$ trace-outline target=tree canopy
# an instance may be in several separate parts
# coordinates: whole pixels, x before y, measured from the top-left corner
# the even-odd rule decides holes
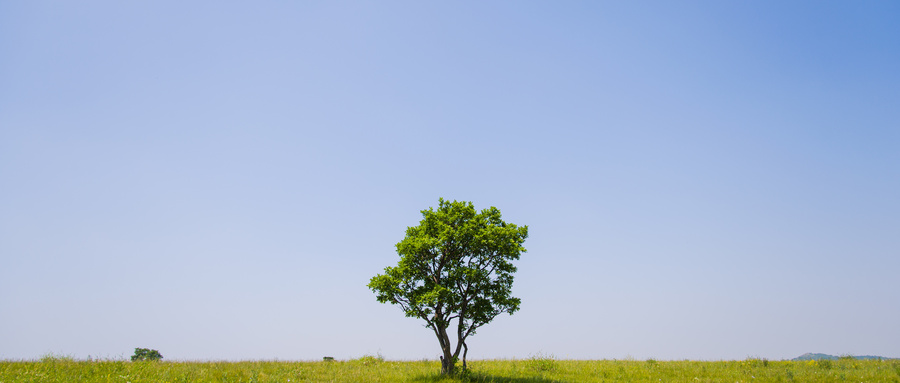
[[[400,258],[397,266],[385,268],[384,273],[371,278],[368,287],[375,293],[379,302],[399,305],[407,317],[421,318],[438,338],[442,352],[442,374],[452,374],[461,351],[464,369],[467,350],[466,339],[476,333],[476,329],[490,322],[502,313],[512,314],[519,309],[520,299],[512,296],[513,273],[518,269],[511,263],[527,250],[522,246],[528,234],[528,227],[503,222],[499,209],[493,207],[477,212],[471,202],[446,201],[441,198],[437,209],[421,210],[423,217],[418,226],[407,228],[405,238],[395,246]],[[455,320],[456,347],[451,345],[448,329]]]

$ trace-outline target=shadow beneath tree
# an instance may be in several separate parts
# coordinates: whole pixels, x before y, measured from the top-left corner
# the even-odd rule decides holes
[[[443,376],[439,374],[422,375],[411,379],[415,382],[454,382],[477,383],[485,382],[502,383],[563,383],[566,381],[548,379],[540,377],[512,377],[493,375],[470,371],[469,373],[452,377]]]

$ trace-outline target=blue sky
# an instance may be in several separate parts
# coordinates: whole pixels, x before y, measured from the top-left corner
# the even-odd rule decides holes
[[[468,342],[470,359],[527,357],[540,352],[562,358],[742,359],[751,356],[780,359],[811,352],[900,356],[900,70],[900,2],[386,2],[198,2],[28,1],[0,5],[0,359],[31,359],[50,352],[81,357],[128,357],[135,347],[154,348],[170,360],[318,359],[326,355],[344,359],[379,353],[390,359],[436,359],[440,349],[431,332],[393,306],[378,304],[365,283],[398,259],[393,247],[440,197],[500,208],[506,221],[530,227],[513,291],[524,303],[517,314],[496,319]]]

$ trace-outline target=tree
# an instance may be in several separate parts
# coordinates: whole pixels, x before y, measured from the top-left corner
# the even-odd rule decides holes
[[[157,361],[162,359],[163,357],[157,350],[153,350],[145,348],[135,348],[134,355],[131,356],[131,361]]]
[[[513,273],[518,269],[511,263],[527,250],[522,245],[527,237],[528,226],[521,227],[503,221],[499,210],[494,207],[477,212],[471,202],[444,201],[441,197],[437,211],[431,208],[421,211],[423,218],[418,226],[407,228],[405,238],[395,246],[400,258],[397,266],[385,268],[384,273],[371,278],[368,286],[376,295],[379,302],[399,305],[407,317],[421,318],[437,337],[442,351],[442,374],[451,375],[455,373],[455,365],[462,349],[463,370],[466,368],[467,338],[475,334],[476,329],[490,322],[501,313],[512,314],[519,309],[520,299],[511,296]],[[448,329],[455,318],[456,346],[452,348]]]

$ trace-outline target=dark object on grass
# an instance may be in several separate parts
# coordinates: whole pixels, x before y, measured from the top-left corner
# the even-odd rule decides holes
[[[334,361],[334,357],[326,356],[322,358],[324,359],[322,360],[327,361]]]

